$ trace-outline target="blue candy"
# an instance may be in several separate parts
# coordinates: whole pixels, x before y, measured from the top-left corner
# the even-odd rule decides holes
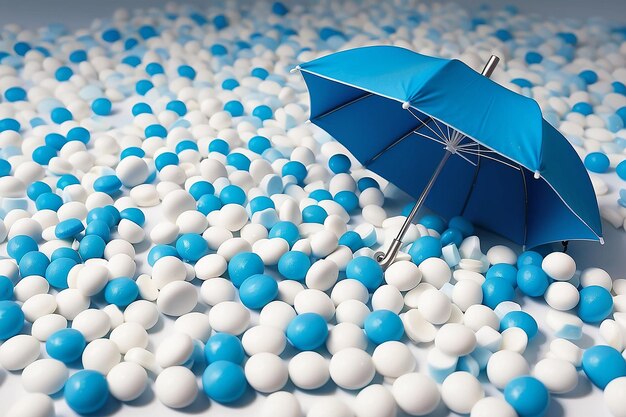
[[[219,198],[224,205],[229,204],[234,204],[243,205],[246,200],[246,193],[241,187],[231,184],[226,186],[222,189],[220,193]]]
[[[54,250],[51,255],[50,260],[51,262],[62,258],[68,258],[78,263],[82,262],[78,252],[68,247],[61,247]]]
[[[8,277],[0,275],[0,301],[12,300],[14,293],[14,287],[12,282]]]
[[[241,398],[247,389],[248,384],[242,367],[232,362],[221,360],[212,363],[206,368],[202,376],[203,391],[210,399],[220,403],[231,403]]]
[[[544,258],[538,253],[534,251],[526,251],[518,256],[517,265],[518,269],[520,269],[526,265],[535,265],[540,267]]]
[[[503,263],[499,263],[491,266],[484,277],[489,278],[500,278],[504,279],[508,282],[515,288],[517,285],[517,269],[515,266]]]
[[[604,288],[599,286],[590,286],[583,288],[580,292],[580,300],[578,304],[578,315],[585,323],[596,323],[600,322],[609,316],[613,309],[613,298],[610,292]]]
[[[52,358],[67,364],[76,361],[81,357],[86,345],[86,341],[85,338],[81,332],[75,329],[70,328],[66,328],[57,331],[48,337],[45,344],[47,354]]]
[[[103,408],[107,401],[109,396],[108,384],[105,376],[96,371],[90,370],[80,370],[68,378],[65,384],[64,391],[64,396],[69,407],[76,412],[80,414],[88,414],[93,413]]]
[[[448,226],[446,221],[440,216],[433,214],[429,214],[431,215],[426,215],[421,218],[418,223],[424,226],[429,229],[432,229],[436,231],[441,234],[445,231]]]
[[[474,228],[473,224],[462,216],[455,216],[449,220],[448,225],[449,228],[453,228],[461,231],[464,237],[470,236],[474,234]]]
[[[264,151],[271,148],[271,142],[266,137],[262,136],[253,136],[248,142],[248,148],[252,151],[256,153],[261,155]]]
[[[91,103],[91,108],[95,115],[103,116],[111,115],[112,105],[111,101],[107,98],[97,98]]]
[[[500,331],[503,331],[511,327],[517,327],[522,329],[527,335],[529,340],[535,337],[538,331],[538,327],[537,323],[533,317],[529,314],[523,311],[510,311],[501,319],[500,324]]]
[[[228,154],[230,148],[228,143],[222,139],[217,138],[211,141],[208,148],[209,152],[217,152],[226,155]]]
[[[104,250],[106,246],[104,239],[98,235],[92,234],[94,235],[87,235],[80,241],[78,251],[82,259],[85,260],[96,258],[102,258],[104,254]]]
[[[167,256],[172,256],[178,258],[180,258],[179,254],[176,248],[172,246],[168,245],[161,244],[157,244],[151,248],[147,256],[147,260],[149,265],[154,266],[157,260]]]
[[[74,71],[70,68],[66,66],[60,66],[55,72],[55,78],[60,82],[68,81],[72,76]]]
[[[205,358],[208,364],[220,361],[228,361],[236,364],[240,364],[243,362],[245,355],[241,340],[235,336],[225,333],[216,333],[207,340],[204,350]]]
[[[353,259],[347,264],[346,271],[346,278],[355,279],[362,283],[370,292],[374,291],[381,285],[383,278],[383,271],[381,266],[372,258],[364,256],[360,256]]]
[[[105,299],[109,304],[113,304],[121,308],[126,307],[134,301],[136,300],[139,294],[139,289],[136,283],[133,279],[126,277],[121,277],[119,278],[115,278],[109,281],[105,287],[104,294]]]
[[[23,256],[19,262],[19,266],[20,274],[22,278],[34,275],[44,276],[47,268],[50,262],[48,258],[44,253],[37,251],[32,251],[27,253]]]
[[[181,258],[186,261],[195,262],[207,254],[209,250],[207,241],[200,235],[191,233],[180,235],[176,242],[176,249]]]
[[[342,154],[336,154],[331,156],[328,162],[328,165],[331,171],[336,174],[343,173],[349,173],[351,166],[351,161],[346,155]]]
[[[549,392],[542,382],[535,378],[530,376],[521,376],[510,381],[506,386],[504,392],[504,398],[515,410],[519,417],[543,417],[548,408],[550,397]]]
[[[430,236],[423,236],[416,240],[411,246],[408,252],[411,257],[413,262],[418,265],[422,263],[426,259],[433,257],[440,257],[442,254],[442,248],[440,239]]]
[[[60,107],[59,107],[52,109],[50,117],[52,121],[57,124],[62,124],[62,123],[73,119],[73,115],[72,114],[68,109]]]
[[[248,157],[240,153],[235,152],[227,155],[226,162],[227,164],[232,166],[236,168],[237,170],[241,170],[248,171],[250,166],[251,161]]]
[[[287,221],[280,221],[273,225],[268,234],[268,238],[281,238],[287,241],[290,247],[300,238],[299,230],[297,226],[291,222]]]
[[[598,77],[597,73],[591,70],[584,70],[578,74],[579,77],[584,80],[586,84],[590,85],[595,83],[598,81]]]
[[[205,194],[200,197],[197,202],[197,210],[207,216],[212,211],[218,210],[222,207],[222,203],[219,197],[212,194]]]
[[[67,278],[69,271],[78,263],[75,259],[64,257],[66,258],[61,258],[52,260],[46,269],[45,274],[46,279],[52,287],[59,289],[64,289],[68,288]]]
[[[228,272],[230,280],[238,289],[244,281],[246,279],[254,275],[263,273],[265,268],[262,259],[256,253],[248,252],[240,252],[232,257],[228,264]]]
[[[263,121],[272,118],[273,114],[272,110],[269,106],[265,105],[259,105],[253,109],[252,114],[253,116],[257,117]]]
[[[46,145],[38,147],[33,151],[32,156],[33,161],[41,165],[48,165],[51,159],[57,156],[57,150],[54,148]]]
[[[22,329],[24,325],[24,314],[18,304],[12,301],[4,300],[0,302],[0,340],[6,340],[18,334]]]
[[[353,252],[357,251],[365,246],[362,238],[357,232],[351,231],[346,231],[339,239],[338,244],[340,245],[347,246]]]
[[[622,160],[616,167],[616,172],[620,179],[626,181],[626,160]]]
[[[236,100],[232,100],[227,102],[226,102],[223,107],[224,111],[230,113],[232,117],[239,117],[243,115],[244,113],[244,107],[242,103],[240,101]]]
[[[441,235],[440,239],[442,248],[452,243],[456,245],[457,247],[460,246],[463,240],[463,234],[459,229],[449,228],[444,231]]]
[[[63,205],[63,201],[61,197],[54,193],[50,192],[48,193],[44,193],[38,196],[35,201],[35,205],[38,210],[45,210],[45,209],[49,210],[56,211]]]
[[[58,239],[67,239],[75,237],[85,229],[83,223],[79,219],[71,218],[60,222],[55,226],[55,234]]]
[[[354,192],[346,190],[342,190],[334,195],[333,200],[339,204],[349,213],[353,211],[357,208],[359,203],[358,198]]]
[[[294,176],[299,184],[302,184],[307,175],[307,170],[305,166],[301,162],[297,161],[288,161],[282,168],[282,176],[290,175]]]
[[[327,324],[323,317],[316,313],[302,313],[293,318],[287,327],[286,334],[289,341],[294,347],[301,351],[314,350],[318,348],[324,344],[328,336],[328,329]]]
[[[172,111],[176,113],[180,116],[184,116],[187,112],[187,108],[186,104],[182,101],[178,100],[172,100],[166,105],[166,109]]]
[[[141,102],[134,104],[131,110],[132,115],[135,116],[146,113],[151,114],[153,113],[152,109],[149,104]]]
[[[389,341],[397,341],[401,340],[404,333],[404,327],[402,321],[398,315],[392,311],[381,309],[369,313],[364,322],[364,330],[369,340],[376,344],[380,344]]]
[[[269,197],[263,196],[257,196],[252,199],[249,204],[250,213],[253,214],[259,211],[262,211],[266,209],[275,209],[275,205],[273,201]]]
[[[483,295],[483,304],[493,309],[502,302],[507,301],[513,301],[515,298],[515,291],[512,285],[506,279],[495,277],[493,278],[486,278],[481,287]]]
[[[162,170],[165,166],[174,165],[178,165],[180,161],[178,157],[175,153],[169,152],[163,152],[157,156],[154,160],[155,166],[158,171]]]
[[[302,218],[304,223],[313,223],[324,224],[325,219],[328,217],[328,214],[324,208],[320,206],[316,205],[309,205],[302,210]]]
[[[143,226],[145,223],[145,214],[141,209],[133,207],[128,207],[130,208],[123,209],[120,214],[121,219],[126,219],[131,221],[135,223],[140,226]]]
[[[602,345],[597,345],[589,348],[583,353],[582,360],[582,368],[585,373],[591,382],[599,388],[604,389],[608,383],[617,378],[626,376],[626,361],[619,351],[610,346]]]
[[[153,83],[149,80],[139,80],[135,85],[135,90],[138,94],[143,96],[144,95],[154,87]]]
[[[592,152],[586,155],[584,160],[584,164],[587,169],[592,172],[599,173],[605,173],[609,169],[610,161],[607,155],[601,152]]]
[[[23,256],[29,252],[38,250],[38,246],[36,241],[32,237],[25,235],[18,235],[8,240],[6,248],[8,255],[19,263]]]
[[[544,295],[549,285],[550,281],[547,275],[542,268],[536,265],[531,264],[529,265],[524,265],[518,270],[516,278],[517,284],[520,290],[525,294],[532,297],[538,297]]]
[[[278,263],[278,270],[284,278],[300,281],[303,281],[311,265],[311,262],[309,256],[302,252],[296,251],[288,251],[281,256]]]
[[[375,188],[379,189],[380,187],[377,181],[374,179],[370,177],[361,177],[357,182],[357,186],[358,190],[362,192],[366,189],[371,188]]]
[[[242,303],[243,304],[250,309],[257,310],[262,308],[270,302],[275,299],[278,294],[278,283],[271,277],[264,274],[255,274],[245,279],[241,284],[239,290],[239,296]]]
[[[167,135],[167,129],[163,126],[159,124],[153,124],[148,126],[144,129],[144,133],[146,138],[153,137],[165,138]]]

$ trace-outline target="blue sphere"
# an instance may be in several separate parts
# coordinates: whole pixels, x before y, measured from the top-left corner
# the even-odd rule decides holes
[[[347,246],[353,252],[357,251],[365,246],[362,238],[357,232],[351,231],[346,231],[339,239],[338,244],[340,245]]]
[[[73,75],[73,71],[70,67],[64,66],[60,66],[55,72],[55,78],[60,82],[68,81],[72,76]]]
[[[230,148],[228,143],[222,139],[218,138],[211,141],[208,148],[209,152],[217,152],[226,155],[228,154]]]
[[[77,251],[67,247],[62,247],[54,250],[51,255],[50,261],[54,261],[63,258],[67,258],[73,260],[77,263],[83,262],[82,261]]]
[[[550,283],[550,279],[540,266],[529,264],[531,265],[524,265],[518,270],[516,278],[519,289],[525,294],[532,297],[539,297],[544,295]]]
[[[240,187],[236,185],[231,184],[224,187],[221,191],[219,197],[223,205],[230,204],[234,204],[243,205],[246,200],[246,194],[244,190]]]
[[[180,236],[176,242],[176,249],[181,258],[182,259],[189,262],[195,262],[207,254],[209,250],[208,243],[200,234],[188,233]]]
[[[167,129],[163,126],[160,124],[154,124],[147,126],[144,130],[144,134],[146,138],[154,137],[165,138],[166,138],[167,134]]]
[[[592,114],[593,112],[593,108],[591,104],[584,102],[577,102],[572,108],[572,112],[578,113],[582,114],[586,116]]]
[[[297,226],[293,223],[288,221],[280,221],[273,225],[268,234],[268,238],[281,238],[287,241],[291,248],[300,237],[299,230]]]
[[[535,337],[538,331],[538,327],[537,323],[533,317],[529,314],[523,311],[510,311],[501,319],[500,324],[500,330],[501,332],[511,327],[517,327],[522,329],[527,335],[529,340]]]
[[[234,167],[238,170],[248,171],[251,163],[250,159],[246,156],[240,153],[234,152],[227,155],[226,161],[227,165],[230,165]]]
[[[600,322],[609,316],[613,309],[613,298],[610,292],[601,286],[589,286],[580,290],[580,300],[578,304],[578,315],[585,323],[596,323]]]
[[[267,137],[261,136],[253,136],[248,142],[248,148],[252,151],[260,155],[267,149],[271,148],[271,143]]]
[[[457,229],[462,232],[464,237],[470,236],[474,234],[474,228],[473,224],[462,216],[455,216],[450,219],[448,223],[448,227]]]
[[[216,333],[207,340],[204,350],[205,358],[208,364],[220,361],[228,361],[236,364],[240,364],[243,362],[245,355],[242,344],[239,338],[230,334],[224,333]]]
[[[76,412],[80,414],[88,414],[93,413],[103,408],[107,401],[109,396],[108,384],[105,376],[98,372],[93,370],[80,370],[68,378],[65,384],[64,391],[64,396],[69,407]]]
[[[15,302],[7,300],[0,301],[0,340],[6,340],[18,334],[22,329],[24,325],[24,321],[25,317],[20,306]]]
[[[304,280],[308,271],[311,266],[311,261],[308,255],[302,252],[296,251],[288,251],[281,256],[278,263],[278,270],[284,278],[293,280],[302,281]]]
[[[12,167],[10,163],[5,159],[0,158],[0,177],[4,177],[10,175]],[[46,184],[38,181],[31,184],[31,186],[37,183],[48,185]],[[28,194],[29,198],[34,199],[29,195],[31,194]],[[30,185],[28,189],[29,191],[30,189]],[[52,190],[47,190],[50,191]]]
[[[369,340],[376,344],[380,344],[389,341],[397,341],[401,340],[404,333],[404,326],[399,316],[391,311],[382,309],[380,310],[376,310],[368,314],[364,322],[364,326],[365,332]]]
[[[140,226],[143,226],[145,223],[145,214],[141,209],[133,207],[129,207],[122,210],[120,214],[121,219],[126,219],[131,221],[135,223]]]
[[[354,192],[346,190],[342,190],[335,194],[333,200],[339,204],[349,213],[353,211],[358,207],[359,203],[358,197]]]
[[[115,305],[121,308],[124,308],[136,300],[139,295],[139,289],[136,283],[133,279],[126,277],[122,277],[118,278],[115,278],[109,281],[105,287],[104,292],[104,296],[107,303]]]
[[[25,235],[18,235],[8,240],[6,248],[8,255],[19,263],[23,256],[29,252],[38,250],[38,246],[36,241],[32,237]]]
[[[57,124],[62,124],[62,123],[73,119],[73,115],[72,114],[68,109],[60,107],[59,107],[52,109],[50,117],[52,121]]]
[[[239,291],[240,302],[248,308],[254,310],[258,310],[262,308],[277,297],[278,293],[278,284],[272,277],[264,274],[255,274],[245,279],[240,286]]]
[[[13,298],[14,292],[14,287],[12,282],[8,277],[4,276],[0,276],[0,301],[5,301],[10,300]]]
[[[288,161],[282,168],[282,176],[291,175],[295,177],[298,184],[302,184],[307,175],[307,170],[305,166],[301,162],[297,161]]]
[[[515,298],[515,291],[512,285],[505,279],[496,277],[494,278],[486,278],[481,287],[483,295],[483,299],[482,303],[492,309],[495,309],[497,305],[504,301],[513,301]]]
[[[149,80],[138,80],[135,85],[135,89],[136,93],[143,96],[144,95],[154,87],[154,84]]]
[[[517,285],[517,273],[518,271],[516,267],[512,265],[503,263],[499,263],[491,266],[484,277],[489,278],[500,278],[504,279],[508,282],[515,288]]]
[[[262,120],[263,121],[272,118],[273,114],[272,110],[269,106],[265,105],[259,105],[253,109],[252,115]]]
[[[202,376],[203,391],[210,399],[220,403],[231,403],[241,398],[247,389],[248,384],[242,367],[232,362],[222,360],[211,363],[205,370]]]
[[[149,252],[147,256],[148,265],[152,266],[160,259],[164,257],[169,256],[175,257],[180,259],[179,254],[175,247],[168,245],[163,244],[159,244],[152,247]]]
[[[429,229],[432,229],[436,231],[441,234],[445,231],[448,226],[446,221],[441,216],[433,214],[429,214],[431,215],[426,215],[421,218],[418,223],[424,226]]]
[[[222,83],[221,87],[225,90],[233,90],[240,85],[238,81],[234,79],[230,78],[231,79],[225,79]]]
[[[543,417],[548,408],[550,397],[547,389],[542,382],[535,378],[530,376],[523,376],[512,379],[506,386],[504,390],[504,398],[515,410],[519,417]]]
[[[351,161],[346,155],[342,154],[336,154],[331,156],[328,162],[328,165],[331,171],[336,174],[343,173],[349,173],[351,166]]]
[[[371,188],[375,188],[379,189],[380,187],[377,181],[374,179],[370,177],[361,177],[357,182],[357,186],[358,190],[362,192],[366,189]]]
[[[67,134],[67,141],[79,141],[85,144],[89,142],[91,136],[89,131],[83,127],[78,126],[70,129]]]
[[[21,101],[25,100],[27,96],[26,92],[27,91],[20,87],[9,87],[5,92],[5,97],[8,102],[14,102]]]
[[[416,240],[411,246],[408,252],[411,257],[413,262],[418,265],[422,263],[426,259],[433,257],[440,257],[442,254],[442,250],[441,243],[440,239],[430,236],[423,236]]]
[[[316,189],[309,194],[309,197],[319,202],[321,201],[328,200],[333,200],[333,198],[332,194],[328,191],[324,189]]]
[[[171,165],[179,165],[179,160],[178,155],[172,152],[163,152],[157,156],[154,160],[155,166],[158,171],[162,170],[165,167]]]
[[[584,80],[586,84],[590,85],[595,83],[598,81],[598,77],[597,73],[591,70],[583,70],[577,75]]]
[[[328,214],[324,208],[320,206],[316,205],[309,205],[302,210],[302,217],[304,223],[313,223],[324,224],[325,219],[328,217]]]
[[[519,255],[517,261],[517,266],[519,270],[526,265],[533,265],[541,267],[542,262],[544,257],[537,252],[533,251],[526,251]]]
[[[257,274],[263,274],[265,267],[263,261],[258,254],[251,252],[240,252],[232,257],[228,264],[228,273],[231,281],[238,289],[245,279]]]
[[[243,115],[244,113],[244,107],[242,103],[240,101],[236,100],[232,100],[227,102],[226,102],[223,107],[224,111],[230,113],[232,117],[238,117]]]
[[[32,153],[32,157],[33,161],[39,164],[44,166],[49,164],[49,161],[53,158],[57,156],[57,151],[55,148],[45,145],[36,148]]]
[[[97,98],[91,103],[91,108],[94,114],[101,116],[107,116],[111,114],[112,106],[111,101],[107,98]]]
[[[80,184],[80,180],[73,175],[71,174],[67,174],[60,176],[56,184],[57,188],[62,190],[69,185]]]
[[[626,160],[622,160],[616,167],[616,172],[620,179],[626,181]]]
[[[197,202],[202,196],[209,194],[213,195],[212,194],[216,191],[213,185],[207,181],[202,180],[196,182],[189,187],[189,192],[194,198]]]
[[[585,373],[591,382],[599,388],[604,389],[608,383],[617,378],[626,376],[626,361],[619,351],[610,346],[602,345],[597,345],[591,347],[584,351],[582,358],[582,368]]]
[[[219,197],[212,194],[205,194],[200,197],[197,202],[197,210],[205,215],[207,215],[213,211],[219,210],[223,205]]]
[[[51,193],[44,193],[38,196],[35,201],[35,205],[38,210],[42,210],[46,209],[56,211],[63,205],[62,197],[54,193],[50,192]]]
[[[151,106],[148,104],[143,102],[139,102],[139,103],[134,104],[131,110],[132,116],[136,116],[140,114],[152,114],[153,112]]]
[[[37,251],[32,251],[25,254],[21,259],[18,264],[21,277],[23,278],[34,275],[44,276],[47,268],[50,262],[48,258],[44,253]]]
[[[115,175],[106,175],[98,178],[94,181],[93,185],[94,191],[102,192],[111,195],[115,195],[119,191],[122,186],[121,180]]]
[[[67,364],[76,361],[81,357],[86,345],[86,341],[85,338],[81,332],[75,329],[70,328],[66,328],[57,331],[48,337],[45,345],[47,354],[52,358]]]
[[[260,67],[256,67],[252,69],[251,74],[254,77],[264,80],[269,76],[269,72],[264,68]]]
[[[275,209],[275,204],[271,198],[264,196],[257,196],[252,199],[249,204],[249,209],[251,214],[268,209]]]
[[[463,234],[460,230],[452,228],[447,228],[441,235],[440,239],[442,248],[450,244],[455,244],[457,247],[460,246],[463,240]]]
[[[362,283],[370,292],[375,291],[381,284],[383,280],[383,271],[381,266],[372,258],[364,256],[360,256],[353,259],[347,264],[346,271],[346,277],[350,279],[355,279]]]
[[[98,235],[87,235],[83,237],[79,244],[78,252],[83,260],[98,258],[102,258],[104,256],[104,252],[106,244],[103,238]]]
[[[194,68],[188,65],[180,65],[177,70],[179,76],[193,80],[194,80],[196,76],[196,72]]]
[[[70,258],[64,257],[66,258],[61,258],[51,261],[47,268],[46,267],[45,277],[51,286],[55,288],[60,290],[68,288],[67,278],[70,270],[78,263],[76,260]]]
[[[315,350],[324,344],[328,336],[328,327],[326,322],[322,316],[316,313],[302,313],[293,318],[287,327],[286,334],[289,341],[295,348],[301,351]]]
[[[33,202],[42,194],[47,193],[52,191],[50,186],[48,184],[38,181],[34,181],[27,189],[27,195]]]
[[[183,101],[179,100],[172,100],[166,105],[166,109],[174,112],[180,116],[184,116],[187,112],[187,107],[185,103]]]
[[[591,152],[585,157],[584,162],[585,167],[590,171],[596,173],[606,173],[608,170],[610,165],[610,161],[607,155],[601,152]]]

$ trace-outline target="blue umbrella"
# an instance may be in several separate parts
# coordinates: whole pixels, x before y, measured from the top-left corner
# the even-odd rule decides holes
[[[298,66],[310,93],[310,120],[336,138],[367,168],[377,173],[418,200],[386,256],[379,255],[378,259],[385,268],[393,262],[409,223],[423,204],[446,218],[460,214],[477,224],[528,248],[552,242],[574,240],[602,241],[602,229],[596,197],[588,174],[576,152],[562,135],[544,119],[536,102],[502,87],[488,78],[499,60],[492,56],[481,75],[460,61],[430,57],[394,46],[372,46],[338,52]]]

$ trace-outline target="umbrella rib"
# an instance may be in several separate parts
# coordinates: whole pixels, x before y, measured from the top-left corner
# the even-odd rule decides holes
[[[418,135],[436,142],[442,145],[446,146],[448,144],[444,142],[443,142],[436,138],[431,137],[422,133],[418,131],[414,131],[411,133],[414,133]]]
[[[354,99],[340,106],[330,110],[320,115],[313,117],[317,120],[327,116],[346,107],[355,103],[356,102],[373,95],[373,93],[367,93]]]
[[[461,152],[456,152],[456,155],[460,157],[475,167],[477,167],[477,163],[473,162],[468,158],[460,153]]]
[[[410,114],[418,120],[422,125],[426,127],[441,140],[447,143],[449,141],[445,139],[447,138],[442,137],[428,125],[428,123],[423,122],[417,115],[413,113],[410,107],[406,110],[408,110]],[[431,118],[431,121],[435,119]]]
[[[492,156],[486,155],[472,151],[469,151],[465,149],[457,149],[457,152],[463,152],[467,154],[485,158],[501,163],[514,169],[519,170],[519,167],[516,166],[500,159],[498,159]]]
[[[380,151],[375,155],[364,163],[363,166],[366,167],[369,165],[381,156],[390,149],[395,146],[401,142],[413,133],[415,133],[414,132],[413,128],[412,130],[408,132],[404,135],[392,143],[390,144]]]

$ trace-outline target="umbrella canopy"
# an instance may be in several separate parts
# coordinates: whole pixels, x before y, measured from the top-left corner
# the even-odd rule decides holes
[[[596,197],[588,174],[578,155],[565,138],[543,118],[538,103],[501,86],[459,61],[430,57],[394,46],[374,46],[347,50],[319,58],[299,66],[310,94],[310,120],[336,138],[367,168],[379,174],[415,198],[428,186],[434,170],[441,169],[425,200],[425,205],[446,218],[461,214],[478,225],[528,247],[564,240],[592,240],[602,242],[602,228]],[[440,162],[449,156],[449,160],[440,166]]]

